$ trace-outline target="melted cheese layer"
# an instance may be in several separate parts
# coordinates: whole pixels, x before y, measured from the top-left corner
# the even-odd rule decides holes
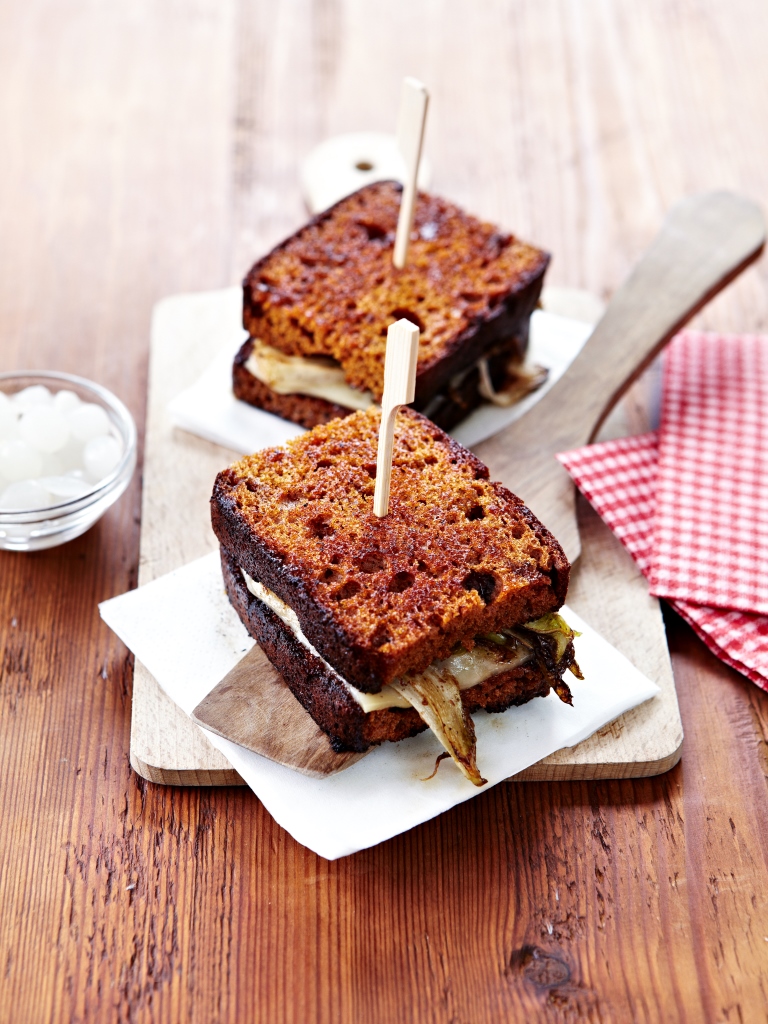
[[[280,395],[299,394],[315,397],[356,410],[365,410],[374,404],[373,396],[368,392],[356,390],[346,383],[342,368],[332,359],[320,357],[289,356],[255,338],[252,352],[245,364],[245,369]]]
[[[346,382],[342,368],[335,360],[324,357],[289,356],[255,338],[252,351],[244,365],[247,371],[278,394],[316,397],[352,410],[364,410],[375,404],[372,394],[355,389]],[[450,387],[457,388],[467,374],[477,366],[480,373],[479,392],[485,400],[501,407],[507,407],[519,401],[546,379],[547,371],[539,366],[520,365],[516,369],[511,382],[500,392],[493,387],[486,357],[455,375],[450,382]],[[426,415],[443,400],[441,395],[436,395],[424,410]]]
[[[384,685],[379,693],[364,693],[347,682],[322,657],[304,635],[295,612],[273,592],[251,577],[241,568],[242,574],[249,592],[266,605],[288,626],[302,645],[323,662],[334,673],[350,694],[366,713],[393,707],[409,708],[412,704],[391,686]],[[478,645],[471,652],[461,649],[447,658],[433,662],[429,669],[440,676],[451,675],[463,690],[479,684],[495,675],[508,671],[525,663],[531,656],[525,649],[511,659],[503,661],[493,655],[492,651]]]

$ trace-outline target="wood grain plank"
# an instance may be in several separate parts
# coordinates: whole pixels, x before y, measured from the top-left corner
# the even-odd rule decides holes
[[[688,744],[682,763],[660,779],[526,784],[496,789],[376,849],[329,865],[296,845],[245,789],[166,789],[139,782],[128,767],[130,661],[98,619],[95,604],[137,581],[139,481],[94,531],[55,552],[0,558],[0,821],[0,1021],[452,1021],[766,1021],[766,861],[768,696],[717,663],[674,616],[668,623]],[[607,294],[623,279],[674,198],[722,185],[767,201],[765,120],[768,113],[768,9],[758,0],[649,1],[491,0],[471,7],[454,2],[298,0],[294,3],[159,0],[111,6],[87,0],[9,0],[0,7],[0,133],[0,363],[76,369],[115,388],[143,421],[149,310],[162,295],[234,284],[249,261],[303,220],[295,164],[320,138],[344,129],[391,129],[399,80],[407,72],[428,82],[434,99],[426,145],[434,166],[436,190],[548,247],[555,255],[550,280]],[[765,260],[700,315],[698,326],[760,330],[768,324]]]
[[[141,428],[144,420],[148,324],[152,303],[164,294],[221,282],[225,267],[229,178],[231,4],[197,3],[194,10],[140,2],[126,6],[39,3],[3,5],[0,15],[0,129],[4,142],[0,173],[0,358],[3,368],[44,367],[73,371],[98,380],[125,400]],[[34,555],[0,554],[0,631],[2,655],[0,698],[3,839],[0,843],[0,904],[3,924],[0,942],[0,1018],[18,1020],[131,1019],[174,974],[163,960],[184,942],[165,896],[175,885],[157,878],[155,900],[161,912],[150,915],[128,887],[155,863],[161,876],[171,867],[160,853],[180,842],[180,825],[158,834],[141,812],[141,798],[127,761],[132,666],[125,650],[99,621],[97,602],[137,584],[140,475],[127,493],[90,533],[63,548]],[[205,64],[211,72],[207,82],[194,70]]]

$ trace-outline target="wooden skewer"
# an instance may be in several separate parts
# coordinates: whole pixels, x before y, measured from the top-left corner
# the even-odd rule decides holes
[[[378,517],[385,517],[388,513],[395,420],[400,406],[411,403],[415,396],[415,383],[420,331],[418,327],[403,318],[388,327],[380,432],[378,441],[376,478],[374,496],[374,514]]]
[[[413,223],[417,190],[417,178],[421,154],[429,94],[423,83],[411,77],[407,77],[403,80],[398,125],[398,144],[406,169],[395,241],[393,261],[396,268],[401,269],[405,266]]]

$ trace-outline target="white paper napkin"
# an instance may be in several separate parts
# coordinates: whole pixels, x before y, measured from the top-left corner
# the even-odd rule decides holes
[[[241,326],[242,292],[238,287],[182,297],[159,304],[153,322],[153,337],[160,344],[169,332],[187,339],[190,345],[194,343],[193,332],[199,328],[207,331],[211,322],[220,322],[220,353],[196,382],[169,402],[168,411],[176,426],[242,454],[249,454],[261,448],[280,444],[304,432],[298,426],[234,398],[231,385],[233,357],[248,336]],[[528,361],[549,369],[548,379],[542,387],[513,406],[505,408],[484,404],[450,432],[462,445],[472,446],[493,435],[525,413],[559,378],[582,347],[592,330],[592,325],[538,310],[532,316]]]
[[[617,716],[659,693],[659,688],[569,609],[564,610],[568,622],[583,634],[575,641],[577,658],[586,679],[568,678],[575,706],[569,708],[553,694],[499,714],[474,714],[479,768],[489,784],[479,790],[464,778],[450,761],[443,762],[434,778],[426,782],[442,749],[430,731],[396,744],[385,743],[342,772],[321,780],[304,776],[206,731],[211,742],[223,753],[277,821],[298,841],[330,861],[369,847],[409,829],[482,792],[563,747],[575,745]],[[168,695],[188,714],[254,644],[225,596],[218,553],[214,552],[145,586],[100,604],[101,616],[148,669]]]

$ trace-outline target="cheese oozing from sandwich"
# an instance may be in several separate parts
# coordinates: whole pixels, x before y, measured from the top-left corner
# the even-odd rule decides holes
[[[287,355],[255,338],[253,348],[244,368],[280,395],[301,394],[322,399],[355,410],[364,410],[375,404],[371,392],[356,390],[346,382],[342,368],[335,360],[320,356],[307,357]]]
[[[493,676],[525,664],[532,656],[530,649],[522,648],[511,657],[501,658],[493,651],[478,644],[470,651],[461,648],[447,658],[434,661],[428,671],[440,678],[452,678],[460,689],[467,689],[485,681]],[[303,633],[296,613],[273,592],[251,577],[241,568],[242,574],[249,592],[266,605],[288,626],[302,645],[318,658],[325,661]],[[329,666],[350,694],[366,713],[391,708],[409,708],[413,704],[393,686],[384,685],[379,693],[364,693],[347,682]]]
[[[353,388],[346,382],[342,367],[333,359],[321,356],[290,356],[254,338],[253,348],[245,364],[246,370],[280,396],[299,394],[322,399],[349,409],[364,410],[375,404],[372,393]],[[457,374],[451,379],[449,387],[458,389],[464,377],[477,366],[480,373],[479,392],[485,400],[499,406],[506,407],[515,403],[540,386],[547,376],[547,371],[538,366],[529,367],[522,364],[516,366],[504,390],[496,391],[492,384],[487,358],[482,358],[475,364]],[[435,396],[434,402],[439,402],[442,396]],[[425,411],[429,415],[429,405]]]

